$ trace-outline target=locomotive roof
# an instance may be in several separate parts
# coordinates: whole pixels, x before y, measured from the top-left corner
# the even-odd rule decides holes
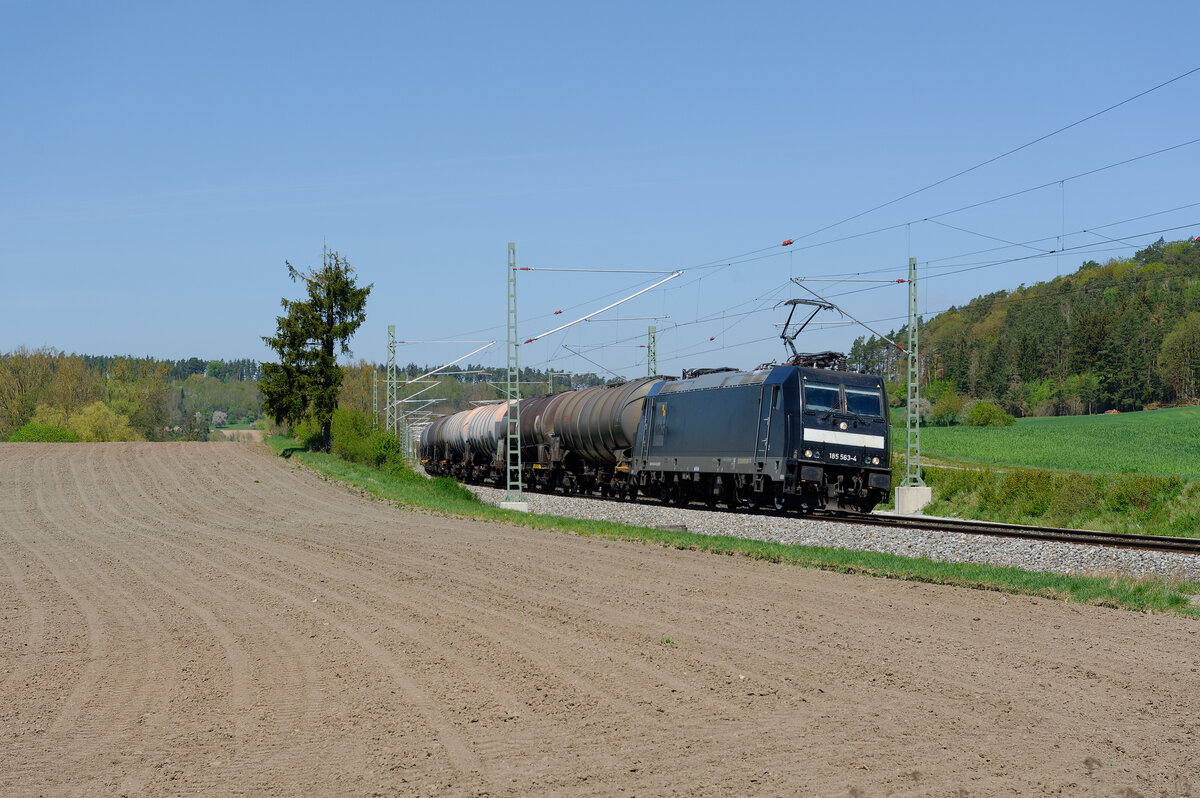
[[[752,371],[725,371],[703,375],[689,379],[669,382],[665,383],[657,393],[662,394],[699,390],[761,384],[765,382],[781,383],[793,372],[798,372],[802,379],[827,382],[834,382],[867,387],[880,387],[883,379],[877,375],[860,374],[853,372],[781,365],[770,368]]]
[[[882,378],[878,375],[846,371],[841,371],[801,367],[795,367],[801,374],[802,379],[827,382],[831,381],[851,385],[877,387],[882,384]]]

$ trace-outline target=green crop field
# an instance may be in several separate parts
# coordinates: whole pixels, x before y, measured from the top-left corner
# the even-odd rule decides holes
[[[943,427],[921,426],[921,449],[923,458],[952,463],[1110,474],[1131,473],[1200,479],[1200,407],[1184,407],[1111,415],[1019,419],[1013,427]],[[900,425],[892,428],[892,445],[897,452],[903,453],[905,436],[902,417]]]

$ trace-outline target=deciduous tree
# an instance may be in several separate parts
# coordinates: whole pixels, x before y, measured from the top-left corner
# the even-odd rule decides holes
[[[1167,335],[1160,350],[1158,362],[1164,379],[1170,384],[1179,398],[1185,401],[1193,401],[1197,396],[1200,385],[1200,312],[1192,312]]]

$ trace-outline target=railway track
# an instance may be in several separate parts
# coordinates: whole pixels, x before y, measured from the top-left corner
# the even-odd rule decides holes
[[[1149,551],[1158,551],[1200,555],[1200,538],[1189,538],[1105,532],[1101,531],[1017,525],[994,522],[936,517],[872,514],[865,516],[835,515],[815,515],[810,517],[833,521],[912,529],[922,529],[1023,539],[1048,541]]]
[[[1200,538],[1192,538],[1106,532],[1094,530],[1028,526],[987,521],[924,516],[905,516],[883,513],[861,515],[842,513],[798,513],[789,511],[782,514],[767,508],[750,510],[743,507],[707,506],[699,504],[682,505],[671,503],[664,506],[720,513],[748,513],[756,515],[770,515],[906,529],[938,531],[1109,547],[1122,549],[1200,555]],[[566,498],[580,498],[596,501],[624,503],[624,499],[582,494],[575,494]],[[646,497],[640,497],[635,501],[656,504],[657,500]]]

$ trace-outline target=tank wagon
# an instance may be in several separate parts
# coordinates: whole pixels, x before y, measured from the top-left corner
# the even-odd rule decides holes
[[[656,377],[521,400],[522,480],[527,489],[635,498],[639,493],[669,502],[824,511],[869,512],[890,489],[887,404],[883,383],[878,376],[784,364],[745,372],[726,369],[693,372],[684,380]],[[501,402],[446,416],[425,428],[421,440],[421,461],[429,474],[449,474],[467,482],[506,484],[506,404]]]

